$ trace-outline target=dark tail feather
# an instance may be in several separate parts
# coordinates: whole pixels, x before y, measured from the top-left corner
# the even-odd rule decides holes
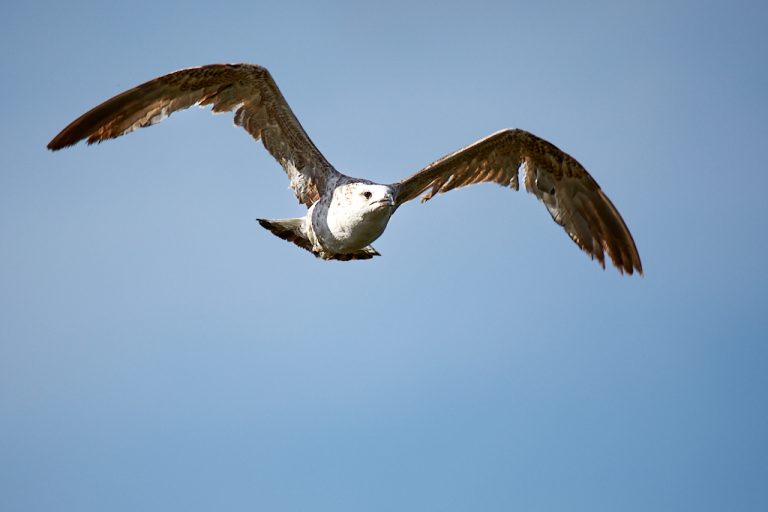
[[[292,218],[290,219],[257,219],[260,225],[275,235],[284,240],[291,242],[300,247],[312,253],[317,257],[322,257],[319,253],[313,250],[312,244],[303,232],[301,228],[304,222],[304,218]],[[338,254],[323,259],[344,261],[369,259],[380,255],[372,246],[368,246],[352,253]]]

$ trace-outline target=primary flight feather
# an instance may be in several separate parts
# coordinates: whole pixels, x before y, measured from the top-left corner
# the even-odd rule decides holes
[[[117,137],[139,128],[156,124],[176,111],[195,105],[211,105],[214,112],[235,111],[234,122],[260,141],[284,169],[298,201],[309,208],[305,217],[277,220],[259,219],[260,224],[279,237],[288,240],[322,258],[339,260],[368,259],[379,254],[370,244],[383,233],[391,216],[400,205],[422,195],[425,202],[436,194],[475,183],[490,182],[518,189],[520,168],[524,171],[524,187],[544,204],[555,222],[561,225],[576,244],[604,267],[606,252],[620,272],[642,272],[642,265],[633,238],[618,211],[589,174],[576,160],[550,143],[524,130],[510,129],[497,132],[430,164],[409,178],[387,185],[348,176],[339,172],[326,160],[307,135],[266,69],[254,64],[214,64],[174,72],[154,79],[107,100],[69,124],[47,145],[48,149],[56,150],[73,145],[86,138],[89,144]]]

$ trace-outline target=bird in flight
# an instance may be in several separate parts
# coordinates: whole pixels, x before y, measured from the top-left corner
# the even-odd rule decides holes
[[[194,105],[211,106],[214,113],[234,111],[234,124],[243,128],[256,140],[261,140],[267,150],[285,170],[298,201],[309,209],[304,217],[285,219],[258,219],[259,224],[274,234],[326,260],[369,259],[380,254],[370,245],[384,232],[390,218],[402,204],[423,195],[421,201],[427,201],[436,194],[477,183],[491,182],[518,190],[521,168],[525,189],[542,201],[551,216],[580,248],[604,267],[606,252],[620,273],[642,273],[642,266],[634,240],[618,211],[588,172],[575,159],[552,144],[524,130],[508,129],[499,131],[439,159],[407,178],[391,184],[378,184],[366,179],[350,177],[338,171],[328,162],[303,129],[266,68],[251,64],[213,64],[180,70],[143,83],[102,103],[70,123],[46,146],[51,150],[59,150],[86,139],[88,144],[118,137],[139,128],[156,124],[175,112]]]

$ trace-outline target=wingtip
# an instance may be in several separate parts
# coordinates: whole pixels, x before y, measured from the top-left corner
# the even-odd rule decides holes
[[[47,145],[47,149],[53,151],[57,151],[74,145],[80,140],[72,140],[65,136],[65,132],[62,132],[51,140]]]
[[[47,144],[46,148],[51,151],[57,151],[65,147],[60,145],[56,142],[55,138],[54,140],[52,140]]]
[[[615,266],[622,275],[626,274],[630,276],[636,274],[640,276],[640,277],[644,277],[644,272],[642,266],[639,261],[634,263],[630,262],[624,265],[617,264],[614,262]]]

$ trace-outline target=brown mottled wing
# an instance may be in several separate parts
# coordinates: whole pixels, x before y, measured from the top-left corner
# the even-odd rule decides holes
[[[261,139],[266,148],[285,170],[290,180],[290,184],[300,202],[308,206],[317,201],[324,190],[329,176],[336,172],[311,141],[288,105],[268,71],[261,66],[248,64],[215,64],[194,68],[185,69],[154,79],[109,99],[72,122],[47,145],[49,149],[56,150],[72,145],[84,139],[90,144],[117,137],[139,128],[156,124],[174,112],[197,104],[202,106],[211,105],[214,113],[235,110],[235,124],[244,128],[257,140]]]
[[[512,129],[500,131],[440,159],[429,165],[414,175],[396,184],[397,191],[396,206],[411,200],[425,192],[422,203],[437,194],[476,183],[492,182],[519,190],[519,169],[523,164],[525,189],[544,203],[555,222],[561,225],[576,244],[604,267],[606,251],[620,272],[632,274],[635,269],[642,275],[642,266],[633,238],[618,211],[589,174],[576,160],[550,143],[526,131]]]

